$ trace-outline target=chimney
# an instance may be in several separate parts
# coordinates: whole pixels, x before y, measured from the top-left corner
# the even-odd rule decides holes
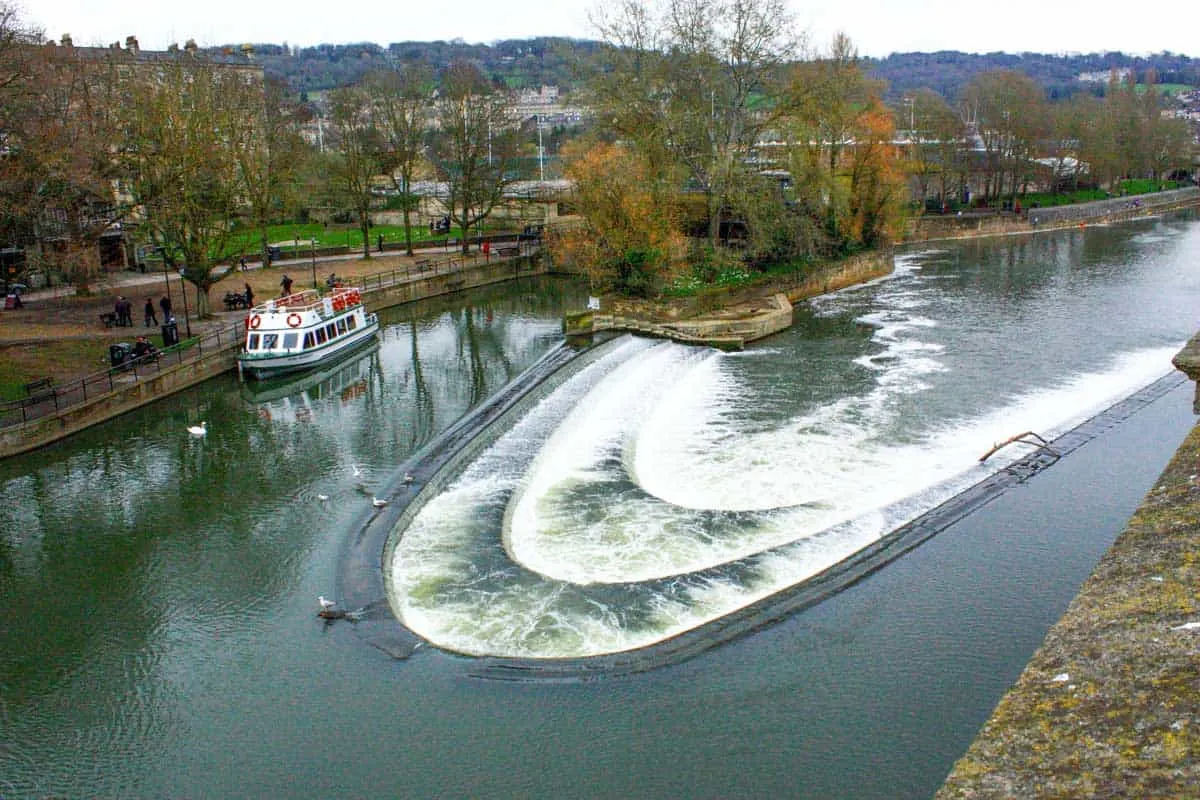
[[[64,33],[61,37],[61,45],[68,48],[73,46],[71,35],[68,33]]]
[[[128,51],[136,55],[139,51],[139,44],[136,36],[131,35],[126,37],[125,46]]]

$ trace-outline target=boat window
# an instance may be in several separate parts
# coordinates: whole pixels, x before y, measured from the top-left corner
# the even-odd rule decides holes
[[[304,337],[303,344],[304,349],[312,348],[315,342],[313,332],[307,332]]]
[[[354,316],[347,317],[346,323],[347,329],[353,331],[356,327],[356,320]]]
[[[263,334],[262,349],[267,350],[275,349],[279,339],[278,334],[271,333],[269,334]]]
[[[318,344],[324,344],[326,341],[325,328],[317,328],[314,333]]]
[[[343,318],[337,321],[337,329],[339,334],[345,334],[347,330],[346,325],[345,319]]]
[[[247,350],[254,350],[258,349],[259,345],[259,334],[254,333],[249,335],[247,346]]]
[[[336,326],[332,322],[325,327],[329,339],[335,338],[337,334]]]
[[[293,349],[296,347],[299,336],[294,332],[284,333],[283,342],[283,349]]]

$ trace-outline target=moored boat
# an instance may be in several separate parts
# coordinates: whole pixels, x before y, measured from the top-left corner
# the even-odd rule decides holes
[[[360,288],[339,287],[323,297],[313,289],[270,300],[251,309],[246,319],[246,338],[243,351],[238,356],[240,372],[257,380],[310,369],[336,361],[361,346],[374,341],[379,327],[377,315],[366,311],[362,303]]]

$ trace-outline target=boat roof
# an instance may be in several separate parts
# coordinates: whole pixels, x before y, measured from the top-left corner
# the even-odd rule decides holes
[[[299,311],[317,310],[323,306],[323,300],[354,293],[361,297],[361,290],[357,287],[337,287],[330,294],[322,296],[316,289],[308,289],[278,298],[273,298],[250,309],[250,314],[261,314],[275,312],[282,310]]]

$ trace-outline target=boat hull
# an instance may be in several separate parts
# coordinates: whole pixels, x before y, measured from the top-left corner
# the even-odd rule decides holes
[[[374,315],[368,315],[366,324],[354,332],[325,347],[298,352],[253,356],[243,353],[239,358],[239,370],[244,377],[260,380],[301,372],[332,364],[377,340],[379,324]]]

